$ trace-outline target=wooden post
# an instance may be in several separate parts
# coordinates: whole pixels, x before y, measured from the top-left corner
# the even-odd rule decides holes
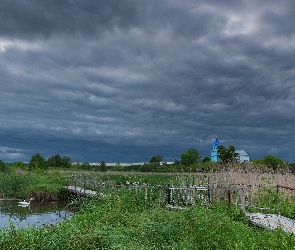
[[[211,185],[207,184],[208,192],[208,199],[210,205],[211,203],[211,191],[210,186]]]
[[[147,200],[148,195],[147,192],[147,187],[144,187],[145,191],[145,206],[146,208],[148,203]]]
[[[171,205],[172,191],[170,188],[170,184],[169,183],[166,189],[166,203],[169,205]]]
[[[279,185],[277,185],[277,189],[278,203],[278,213],[280,216],[280,202],[279,189]]]
[[[230,190],[231,189],[227,190],[228,202],[228,207],[230,207],[231,203],[231,194]]]
[[[245,204],[245,200],[244,189],[241,188],[240,191],[240,196],[241,204],[241,208],[244,213],[246,213]]]
[[[68,179],[66,179],[67,191],[67,196],[69,196],[69,190],[68,185],[69,187]]]
[[[76,191],[77,184],[76,175],[75,177],[75,182],[74,180],[75,188],[75,192],[77,195],[77,189]]]

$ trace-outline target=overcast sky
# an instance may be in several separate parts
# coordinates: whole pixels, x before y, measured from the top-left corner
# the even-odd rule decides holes
[[[173,161],[190,148],[196,148],[202,157],[210,156],[211,146],[216,135],[224,146],[232,145],[237,149],[245,149],[253,160],[271,154],[289,161],[295,161],[294,147],[295,119],[295,8],[293,0],[242,1],[160,0],[91,0],[29,0],[2,0],[0,7],[0,79],[1,83],[0,136],[0,159],[6,162],[29,161],[33,154],[39,153],[46,158],[56,154],[68,156],[72,161],[87,162],[148,162],[153,155],[161,155],[164,161]]]

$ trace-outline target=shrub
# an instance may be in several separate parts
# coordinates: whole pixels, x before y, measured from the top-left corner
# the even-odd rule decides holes
[[[9,172],[9,169],[7,165],[1,160],[0,161],[0,172]]]
[[[275,170],[279,168],[279,167],[283,167],[283,169],[286,165],[285,161],[283,159],[275,157],[276,156],[270,155],[266,155],[268,156],[265,156],[263,160],[264,164],[274,169]]]

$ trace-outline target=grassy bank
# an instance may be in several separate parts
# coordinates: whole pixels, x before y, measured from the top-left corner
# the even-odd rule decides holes
[[[47,171],[42,173],[26,172],[16,172],[0,175],[0,190],[11,197],[22,198],[35,194],[45,194],[54,196],[63,195],[64,190],[65,178],[74,175],[86,178],[90,176],[99,183],[111,187],[109,188],[101,189],[98,196],[92,199],[81,199],[74,202],[79,209],[75,216],[59,225],[36,228],[19,229],[12,226],[0,232],[0,249],[295,249],[295,238],[293,234],[284,233],[280,230],[273,231],[257,229],[249,225],[248,220],[237,205],[229,207],[221,203],[215,203],[210,206],[192,206],[187,209],[175,210],[168,210],[165,203],[157,200],[157,191],[147,191],[143,188],[124,188],[113,186],[117,184],[130,183],[147,186],[184,185],[205,185],[209,183],[252,183],[258,186],[265,185],[267,193],[274,192],[271,188],[277,184],[288,185],[294,183],[294,175],[289,175],[248,173],[236,171],[228,171],[219,173],[183,174],[98,173],[76,172],[68,172],[60,173]],[[281,211],[291,219],[295,214],[294,208],[293,193],[288,193],[282,200]],[[265,197],[265,193],[256,193],[262,201]],[[146,199],[147,195],[152,198]]]
[[[59,173],[55,172],[51,173],[47,172],[38,173],[34,172],[23,171],[25,172],[18,172],[0,173],[0,196],[3,197],[11,198],[28,199],[29,197],[33,197],[35,201],[40,201],[44,199],[49,200],[53,200],[62,199],[66,198],[66,191],[64,187],[65,183],[62,177]]]
[[[239,209],[234,207],[230,208],[219,205],[208,207],[192,207],[186,210],[172,211],[158,207],[153,209],[144,207],[140,196],[136,195],[135,191],[125,189],[115,195],[110,194],[102,195],[95,199],[89,200],[83,200],[79,201],[80,210],[74,217],[58,226],[52,226],[39,229],[32,228],[16,230],[12,228],[0,232],[0,249],[7,249],[203,249],[294,249],[295,243],[295,236],[279,231],[259,230],[248,225],[247,219]]]

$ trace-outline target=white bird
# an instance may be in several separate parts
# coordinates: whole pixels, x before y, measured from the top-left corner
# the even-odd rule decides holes
[[[19,202],[19,205],[24,206],[30,205],[30,203],[33,199],[34,198],[30,198],[29,202],[24,201],[26,200]]]

